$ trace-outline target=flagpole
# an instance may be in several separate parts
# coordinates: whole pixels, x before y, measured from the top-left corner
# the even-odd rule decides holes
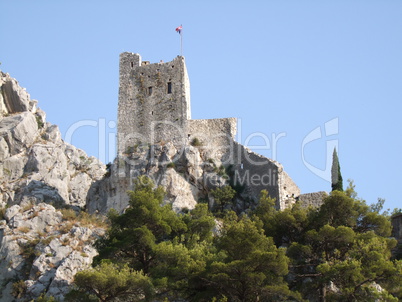
[[[182,29],[182,25],[180,25],[180,26],[176,28],[176,32],[179,33],[180,37],[180,56],[183,56],[183,47],[182,32],[183,32]]]
[[[182,40],[183,31],[182,29],[180,33],[180,37],[181,51],[181,56],[183,56],[183,50],[182,43],[183,45]],[[182,28],[182,25],[181,26]]]

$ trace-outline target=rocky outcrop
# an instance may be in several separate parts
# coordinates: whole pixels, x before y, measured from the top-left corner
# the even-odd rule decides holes
[[[29,95],[24,88],[20,87],[17,81],[6,74],[1,73],[0,78],[0,85],[1,89],[0,98],[0,116],[3,115],[15,113],[20,112],[30,111],[34,111],[36,103],[35,101],[31,101]]]
[[[17,81],[11,78],[6,74],[1,73],[0,78],[1,87],[0,108],[0,206],[18,204],[26,198],[40,202],[56,203],[60,205],[69,205],[84,208],[86,203],[87,193],[92,183],[102,178],[105,173],[105,166],[93,157],[89,157],[81,150],[64,142],[61,137],[58,127],[45,121],[45,113],[36,106],[37,102],[30,99],[25,90],[19,87]]]
[[[105,232],[101,221],[96,224],[94,219],[89,216],[76,214],[73,210],[57,210],[49,204],[41,203],[35,205],[28,202],[24,202],[19,205],[13,205],[6,210],[0,224],[0,282],[3,286],[0,301],[12,301],[14,297],[24,297],[24,301],[34,299],[45,293],[58,299],[63,300],[64,295],[68,292],[76,272],[90,267],[93,258],[97,253],[92,245],[95,239]]]
[[[103,229],[94,224],[94,219],[81,210],[85,209],[88,192],[92,184],[102,179],[106,171],[105,166],[93,157],[89,157],[81,150],[62,141],[58,127],[47,122],[45,113],[37,107],[37,102],[30,99],[29,94],[19,86],[17,81],[6,74],[0,72],[0,210],[3,217],[0,217],[0,301],[17,301],[16,297],[23,301],[29,301],[38,297],[43,293],[61,300],[70,289],[70,285],[76,272],[89,267],[96,252],[92,244],[97,237],[103,233]]]
[[[128,206],[128,196],[126,192],[133,189],[134,180],[140,175],[148,175],[157,185],[161,185],[166,190],[165,203],[171,203],[174,211],[179,212],[193,209],[197,202],[208,202],[211,209],[215,203],[211,193],[214,189],[231,184],[230,179],[235,177],[232,166],[223,164],[221,156],[212,157],[210,150],[202,145],[196,146],[188,144],[177,150],[173,144],[170,142],[165,144],[149,145],[138,145],[131,149],[129,153],[124,154],[115,160],[111,166],[107,177],[94,184],[90,190],[87,207],[90,212],[107,212],[111,207],[121,212]],[[255,206],[258,201],[258,193],[253,192],[245,183],[244,185],[235,187],[237,191],[234,202],[227,207],[239,213]]]
[[[188,209],[193,209],[199,200],[207,198],[210,190],[218,186],[218,181],[209,184],[212,175],[216,178],[221,178],[220,176],[203,166],[204,160],[198,148],[190,145],[184,146],[181,150],[177,150],[170,142],[163,145],[143,146],[138,146],[128,154],[116,159],[114,163],[110,167],[110,171],[109,176],[98,182],[93,185],[88,195],[89,196],[87,205],[90,212],[107,212],[110,207],[122,212],[128,205],[128,199],[127,190],[133,190],[133,181],[140,175],[146,175],[153,179],[156,184],[163,186],[166,192],[165,202],[172,204],[174,210],[178,212]],[[219,184],[223,185],[227,182],[223,178]]]

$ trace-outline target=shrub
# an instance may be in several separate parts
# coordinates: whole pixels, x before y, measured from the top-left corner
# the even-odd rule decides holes
[[[27,288],[27,287],[24,281],[23,280],[19,280],[19,281],[14,282],[12,286],[12,294],[15,298],[19,299],[23,297],[25,295]]]
[[[90,214],[86,212],[80,212],[78,216],[77,217],[78,222],[80,222],[81,226],[93,226],[98,227],[105,228],[108,226],[106,220],[101,217],[94,214]]]
[[[33,203],[29,203],[27,204],[22,208],[22,212],[25,212],[31,210],[34,206],[34,204]]]
[[[128,146],[126,149],[126,150],[125,154],[129,154],[133,153],[137,151],[138,145],[134,145],[136,146]]]
[[[191,141],[191,145],[196,147],[201,146],[202,146],[202,145],[201,141],[197,138],[196,137]]]
[[[72,209],[61,209],[61,212],[63,216],[63,220],[71,221],[76,220],[77,216],[77,213]]]
[[[42,129],[44,127],[44,123],[41,117],[40,116],[36,116],[36,118],[37,124],[39,129]]]
[[[53,297],[49,297],[44,294],[43,293],[40,297],[35,300],[35,302],[56,302],[57,300]]]
[[[175,163],[173,162],[171,162],[167,164],[167,168],[175,168]]]
[[[27,259],[31,259],[33,260],[36,256],[40,255],[40,253],[39,251],[35,251],[36,246],[39,242],[41,240],[37,239],[27,241],[21,249],[21,253],[20,254],[23,258]]]
[[[106,177],[110,177],[111,173],[111,168],[112,164],[110,161],[106,166],[106,172],[104,176],[104,177],[108,178]]]
[[[30,230],[30,228],[26,226],[22,226],[17,229],[17,230],[23,233],[28,233]]]
[[[5,207],[0,207],[0,220],[4,220],[5,219],[5,215],[6,209]]]
[[[217,170],[216,174],[217,173],[219,176],[223,176],[227,174],[226,173],[225,169],[223,165],[221,165]]]

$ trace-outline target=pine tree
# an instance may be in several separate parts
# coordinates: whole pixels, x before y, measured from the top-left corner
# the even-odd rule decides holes
[[[336,149],[334,149],[333,154],[333,159],[331,171],[331,181],[332,191],[343,191],[343,181],[340,169],[339,159],[337,154]]]

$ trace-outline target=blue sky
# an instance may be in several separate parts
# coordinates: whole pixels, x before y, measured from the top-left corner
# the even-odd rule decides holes
[[[0,68],[19,81],[47,114],[47,120],[60,126],[63,138],[68,136],[73,144],[106,162],[111,161],[115,154],[113,141],[117,114],[118,82],[118,60],[120,52],[127,51],[140,53],[144,60],[155,62],[171,60],[180,53],[180,39],[174,28],[183,24],[183,48],[191,84],[192,118],[239,117],[239,141],[255,147],[255,151],[278,160],[304,193],[330,189],[327,158],[337,144],[344,183],[348,179],[354,180],[358,194],[370,204],[376,202],[378,197],[386,198],[386,208],[402,207],[399,190],[402,179],[401,141],[402,59],[402,1],[278,1],[89,1],[0,0]]]

